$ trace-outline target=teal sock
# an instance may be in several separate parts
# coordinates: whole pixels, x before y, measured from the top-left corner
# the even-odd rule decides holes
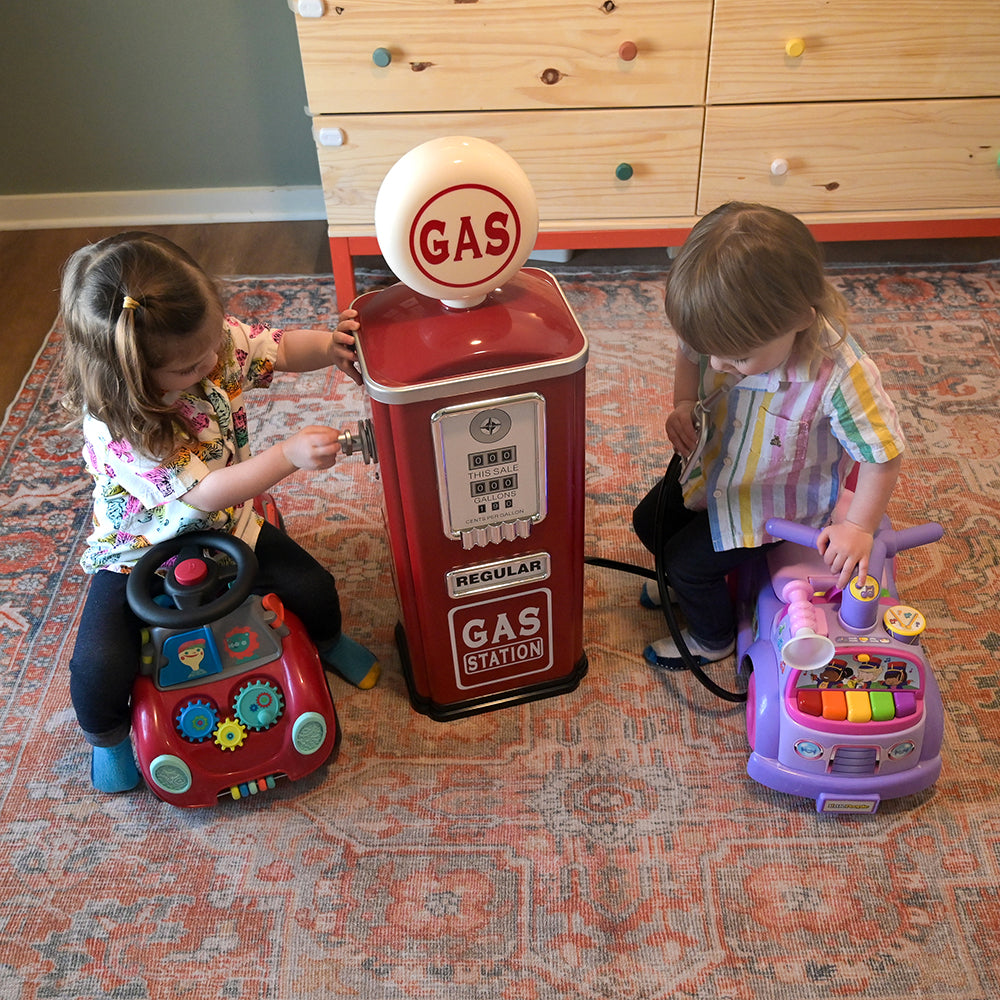
[[[323,663],[350,683],[364,690],[374,687],[380,675],[381,668],[377,658],[365,647],[342,633],[337,639],[317,648]]]
[[[130,737],[113,747],[92,747],[92,758],[91,777],[94,788],[101,792],[112,793],[127,791],[137,787],[141,779],[134,760]]]

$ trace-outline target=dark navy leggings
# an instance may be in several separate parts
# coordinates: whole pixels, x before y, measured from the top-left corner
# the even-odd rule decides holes
[[[684,506],[681,487],[676,476],[668,473],[633,510],[633,528],[645,547],[655,555],[656,523],[661,503],[661,488],[666,489],[662,531],[663,548],[660,557],[669,582],[677,592],[677,603],[684,615],[690,634],[709,648],[722,648],[734,638],[736,625],[734,609],[726,577],[733,570],[755,558],[774,543],[756,548],[736,548],[719,552],[714,550],[708,512],[690,510]]]
[[[70,664],[70,693],[79,724],[88,742],[97,746],[114,746],[126,738],[130,730],[130,693],[139,668],[142,625],[126,603],[127,574],[101,570],[92,577]],[[341,630],[341,611],[334,577],[318,561],[284,533],[267,522],[262,527],[254,549],[259,565],[255,593],[277,593],[286,607],[299,617],[313,640],[320,646],[337,638]]]

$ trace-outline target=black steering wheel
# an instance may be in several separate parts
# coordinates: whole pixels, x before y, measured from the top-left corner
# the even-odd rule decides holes
[[[140,559],[128,577],[126,595],[130,607],[139,618],[150,625],[175,629],[187,629],[214,621],[237,609],[252,592],[259,566],[253,550],[239,538],[223,531],[197,531],[185,533],[152,546]],[[151,594],[153,578],[162,565],[175,556],[180,556],[167,572],[163,582],[164,593],[173,600],[173,607],[158,603]],[[224,570],[214,557],[206,555],[204,550],[225,553],[235,562],[235,576],[227,589],[222,589],[232,573],[231,569]]]

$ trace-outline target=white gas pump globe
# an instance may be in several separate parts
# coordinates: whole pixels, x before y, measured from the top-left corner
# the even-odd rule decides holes
[[[499,287],[520,270],[534,246],[538,230],[538,204],[529,179],[515,159],[492,142],[468,136],[450,136],[430,140],[405,153],[385,175],[375,202],[375,228],[382,255],[397,278],[410,288],[454,308],[470,308],[481,303],[489,292]]]

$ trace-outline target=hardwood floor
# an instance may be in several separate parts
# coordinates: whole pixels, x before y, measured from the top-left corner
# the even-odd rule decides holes
[[[0,367],[0,406],[4,413],[14,398],[56,316],[61,267],[77,248],[118,232],[122,227],[88,228],[0,232],[0,300],[3,312],[0,339],[3,361]],[[321,220],[304,222],[150,226],[142,228],[162,234],[186,249],[210,274],[331,274],[331,265],[326,223]]]
[[[79,247],[119,231],[120,226],[0,232],[0,300],[3,318],[0,339],[3,361],[0,367],[0,406],[4,413],[16,394],[57,314],[60,270],[68,256]],[[253,274],[330,274],[331,264],[325,221],[144,226],[173,240],[190,252],[209,273],[220,275]],[[830,263],[941,263],[1000,259],[1000,239],[974,239],[828,244],[824,249]],[[627,263],[666,268],[667,260],[663,249],[578,251],[568,265],[541,264],[555,273],[609,263]]]

